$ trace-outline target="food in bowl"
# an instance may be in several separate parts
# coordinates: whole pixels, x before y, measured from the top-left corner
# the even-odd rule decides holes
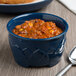
[[[0,0],[0,3],[3,4],[17,4],[24,3],[28,3],[41,1],[43,0]]]
[[[35,0],[0,0],[0,3],[7,4],[14,4],[25,3],[33,2]]]
[[[25,21],[23,24],[15,26],[15,27],[12,31],[13,33],[22,37],[36,39],[40,39],[53,37],[58,35],[62,33],[62,29],[56,26],[57,25],[53,22],[52,21],[46,22],[44,20],[38,19],[32,19],[34,20]]]

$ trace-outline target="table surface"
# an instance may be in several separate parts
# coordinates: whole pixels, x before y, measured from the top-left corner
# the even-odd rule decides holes
[[[9,20],[15,16],[17,15],[0,14],[0,76],[54,76],[64,67],[69,64],[67,57],[67,56],[70,51],[76,44],[76,15],[74,14],[65,7],[60,3],[58,1],[54,0],[53,1],[53,2],[46,7],[36,12],[41,12],[54,14],[59,16],[63,18],[68,22],[69,26],[69,30],[67,34],[67,40],[65,48],[65,50],[62,57],[60,62],[55,66],[50,68],[45,68],[47,67],[43,68],[24,68],[20,66],[17,64],[16,63],[14,60],[11,50],[9,46],[8,39],[8,33],[6,27],[7,24]],[[63,76],[76,76],[76,67],[74,66]]]

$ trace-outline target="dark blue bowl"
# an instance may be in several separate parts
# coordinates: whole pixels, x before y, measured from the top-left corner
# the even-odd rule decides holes
[[[11,4],[13,5],[9,4],[0,4],[0,13],[18,13],[29,12],[33,11],[38,10],[48,5],[52,0],[43,0],[45,1],[36,2],[36,3],[22,4]]]
[[[62,55],[64,49],[64,45],[66,40],[66,33],[68,29],[68,25],[65,20],[57,16],[51,14],[43,13],[28,13],[30,14],[26,14],[20,15],[16,17],[9,21],[7,25],[7,29],[9,33],[9,41],[13,54],[14,57],[16,62],[20,65],[26,67],[32,67],[47,66],[53,66],[57,64],[59,62]],[[25,38],[18,36],[13,33],[12,32],[13,28],[17,25],[21,24],[25,21],[27,20],[31,20],[32,19],[41,19],[47,21],[51,21],[55,22],[57,26],[61,28],[63,31],[64,32],[59,35],[51,38],[41,39],[35,39]]]

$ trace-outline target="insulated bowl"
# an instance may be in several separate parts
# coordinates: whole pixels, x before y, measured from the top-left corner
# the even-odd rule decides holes
[[[13,55],[16,62],[20,65],[24,67],[36,67],[53,66],[57,64],[60,60],[63,52],[64,50],[64,46],[66,39],[66,34],[68,29],[68,25],[66,21],[63,19],[55,15],[44,13],[28,13],[30,14],[26,14],[20,15],[10,20],[7,25],[8,35],[10,46],[12,50]],[[63,31],[64,32],[59,35],[51,38],[41,39],[36,39],[24,38],[14,34],[12,31],[15,26],[21,24],[27,20],[31,20],[32,19],[41,19],[47,21],[51,21],[55,22],[57,26],[61,28]]]

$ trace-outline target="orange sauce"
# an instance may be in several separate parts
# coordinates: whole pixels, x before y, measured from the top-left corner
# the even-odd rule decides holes
[[[63,32],[61,28],[57,27],[55,23],[51,21],[50,22],[46,22],[43,20],[39,19],[35,19],[33,20],[25,21],[23,24],[15,26],[15,27],[12,31],[13,33],[22,37],[36,39],[40,39],[53,37],[58,35],[62,33]]]
[[[34,1],[36,0],[0,0],[0,3],[5,4],[16,4],[25,3],[29,3]]]

